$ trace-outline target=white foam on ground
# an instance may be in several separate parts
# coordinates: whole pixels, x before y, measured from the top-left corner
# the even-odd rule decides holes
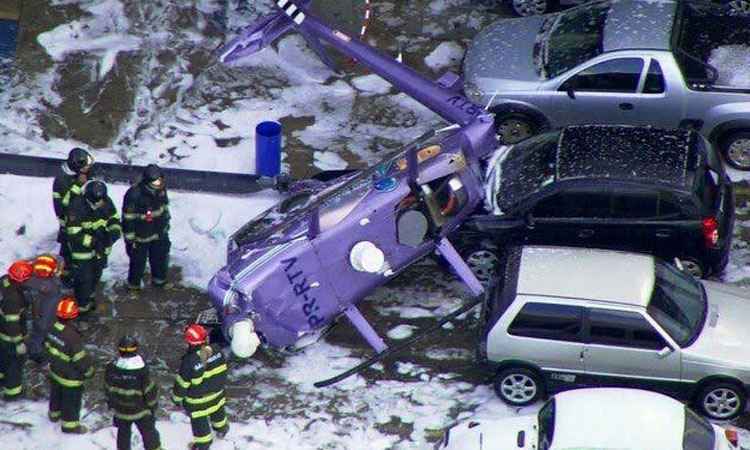
[[[459,64],[464,53],[464,48],[459,44],[455,42],[441,42],[425,59],[425,63],[434,70],[437,70],[449,66]]]
[[[750,46],[746,45],[729,45],[717,47],[713,49],[707,62],[717,69],[719,76],[715,84],[723,86],[727,86],[745,88],[750,88],[750,50]]]

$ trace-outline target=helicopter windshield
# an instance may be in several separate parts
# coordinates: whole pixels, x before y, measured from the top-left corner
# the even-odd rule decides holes
[[[407,152],[414,148],[437,143],[438,130],[431,130],[403,148],[386,156],[378,163],[368,168],[343,177],[340,181],[318,192],[304,191],[293,195],[267,210],[241,228],[231,237],[239,247],[262,240],[271,245],[282,243],[296,238],[307,232],[310,213],[317,211],[321,216],[321,225],[325,228],[326,223],[330,224],[331,216],[327,212],[341,209],[342,205],[352,205],[348,212],[368,193],[376,181],[390,177],[396,178],[398,173],[405,174],[405,164]]]

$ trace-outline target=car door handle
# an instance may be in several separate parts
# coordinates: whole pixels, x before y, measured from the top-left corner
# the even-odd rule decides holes
[[[632,110],[634,109],[634,105],[632,103],[624,102],[626,103],[621,103],[619,104],[619,108],[622,110]]]
[[[658,230],[655,232],[655,236],[659,238],[668,238],[672,236],[672,234],[671,230]]]
[[[578,238],[585,239],[592,237],[594,234],[594,230],[592,229],[582,229],[577,232],[577,234]]]

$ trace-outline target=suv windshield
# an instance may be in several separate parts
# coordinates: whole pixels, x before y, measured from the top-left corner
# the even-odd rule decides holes
[[[715,433],[713,427],[703,418],[691,410],[686,405],[685,410],[685,420],[683,440],[683,444],[682,448],[685,450],[702,450],[715,448]]]
[[[542,31],[545,35],[542,41],[542,74],[545,79],[553,78],[587,61],[603,52],[603,30],[611,2],[604,2],[584,5],[556,15],[546,19],[552,24],[543,26]]]
[[[696,338],[702,327],[706,315],[707,303],[702,285],[691,276],[683,273],[666,263],[660,261],[655,264],[655,281],[654,290],[647,309],[651,317],[664,328],[669,335],[682,347],[688,346]]]
[[[555,401],[554,398],[546,403],[540,410],[538,414],[539,434],[538,441],[540,450],[546,450],[550,448],[552,444],[554,432],[555,410]]]

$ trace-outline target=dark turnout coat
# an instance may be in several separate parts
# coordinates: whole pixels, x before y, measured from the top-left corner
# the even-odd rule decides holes
[[[144,243],[155,241],[165,237],[169,229],[170,215],[168,207],[169,203],[166,189],[156,190],[149,189],[143,181],[128,189],[124,198],[123,204],[122,227],[125,239],[129,242]]]
[[[79,332],[70,324],[64,324],[58,321],[54,324],[52,329],[48,334],[45,340],[45,346],[50,364],[50,370],[49,374],[53,381],[65,387],[72,388],[77,388],[82,386],[85,379],[91,378],[94,373],[93,361],[90,355],[85,351]]]
[[[136,421],[146,416],[153,415],[157,406],[158,394],[158,388],[150,376],[149,371],[140,355],[136,355],[128,358],[121,357],[107,365],[105,375],[105,387],[108,406],[114,410],[114,416],[120,420],[129,421]]]
[[[175,380],[173,391],[173,402],[183,405],[193,419],[208,416],[219,410],[226,402],[224,390],[227,376],[227,363],[218,345],[206,345],[199,347],[190,347],[187,353],[183,356],[178,374]]]

